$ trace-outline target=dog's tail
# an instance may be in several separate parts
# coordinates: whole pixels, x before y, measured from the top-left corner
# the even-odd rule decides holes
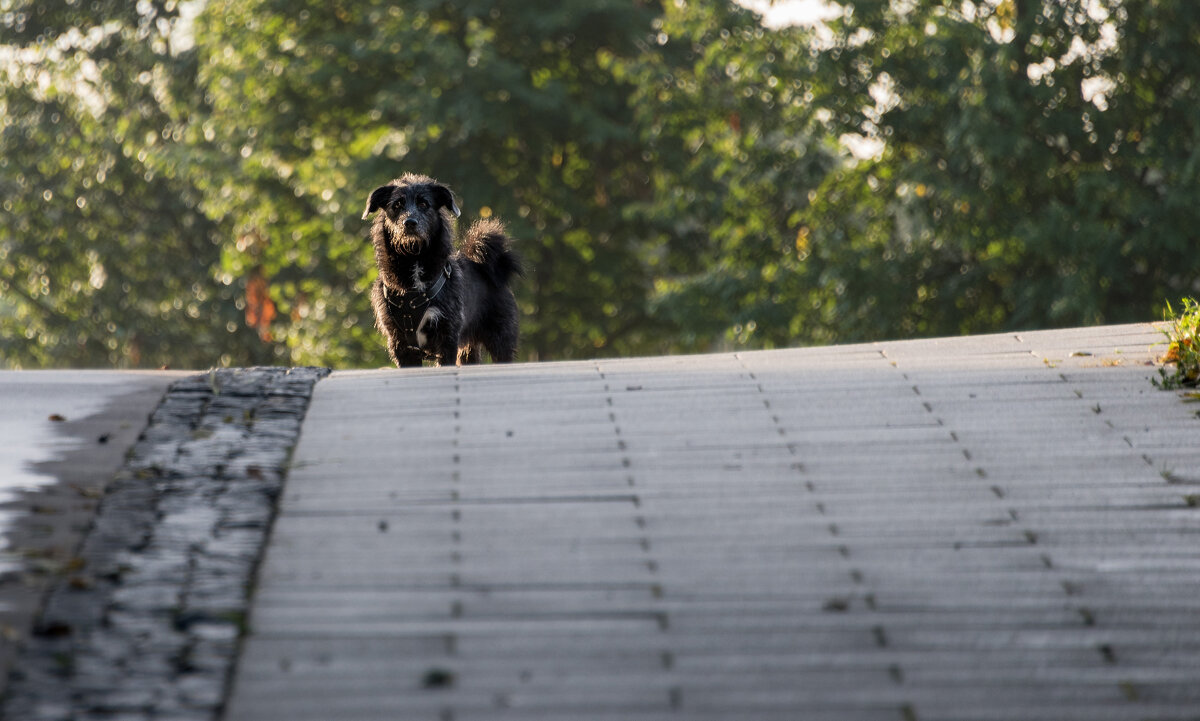
[[[468,230],[464,239],[462,252],[465,257],[479,268],[492,284],[498,287],[505,287],[514,276],[521,276],[525,273],[520,257],[511,249],[512,239],[508,236],[502,223],[496,219],[476,220]]]

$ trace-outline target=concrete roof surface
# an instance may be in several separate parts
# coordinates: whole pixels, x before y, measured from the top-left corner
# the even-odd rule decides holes
[[[248,627],[224,716],[228,721],[392,719],[1024,719],[1186,719],[1200,714],[1200,420],[1180,395],[1153,388],[1156,327],[1139,325],[714,355],[437,369],[336,372],[316,385],[256,584]]]
[[[1187,394],[1153,387],[1163,335],[1150,323],[1013,334],[709,355],[405,370],[325,371],[318,369],[224,369],[199,376],[80,373],[0,374],[9,439],[0,483],[27,482],[30,469],[55,474],[61,482],[22,496],[10,534],[30,566],[0,575],[0,667],[30,625],[0,716],[28,721],[95,718],[251,721],[535,719],[992,720],[1196,719],[1200,713],[1200,422]],[[74,438],[69,446],[48,445],[47,427]]]

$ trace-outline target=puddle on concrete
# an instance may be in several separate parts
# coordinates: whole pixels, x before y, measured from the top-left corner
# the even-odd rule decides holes
[[[20,570],[22,560],[13,549],[13,532],[33,516],[44,515],[51,525],[71,510],[55,503],[39,503],[39,496],[71,494],[80,501],[96,500],[104,484],[120,464],[125,451],[140,432],[165,389],[177,374],[118,371],[0,371],[0,540],[0,574]],[[34,517],[29,525],[36,529],[42,526]]]
[[[0,693],[4,692],[17,652],[29,632],[47,585],[71,570],[74,556],[109,480],[124,461],[124,454],[144,428],[168,385],[182,374],[120,371],[0,371]]]

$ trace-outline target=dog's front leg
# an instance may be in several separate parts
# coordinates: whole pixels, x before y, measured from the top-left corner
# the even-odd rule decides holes
[[[385,327],[388,354],[395,365],[400,368],[411,367],[418,367],[422,365],[423,355],[420,351],[412,348],[407,344],[405,336],[394,323],[389,321]]]
[[[453,339],[455,334],[448,333],[444,333],[438,337],[435,352],[435,366],[456,365],[458,349],[456,343]]]
[[[423,354],[406,347],[398,347],[390,351],[397,366],[401,368],[414,367],[420,367],[423,363]]]
[[[457,354],[456,333],[438,308],[432,307],[427,309],[418,325],[416,333],[418,344],[425,352],[432,355],[436,366],[453,364]]]

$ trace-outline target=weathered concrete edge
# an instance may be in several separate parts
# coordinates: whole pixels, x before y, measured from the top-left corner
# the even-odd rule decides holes
[[[236,657],[253,578],[262,554],[291,455],[316,382],[330,372],[323,368],[220,369],[172,383],[105,495],[77,558],[68,565],[68,573],[50,590],[32,636],[20,654],[0,714],[7,719],[162,718],[208,720],[220,715]]]

